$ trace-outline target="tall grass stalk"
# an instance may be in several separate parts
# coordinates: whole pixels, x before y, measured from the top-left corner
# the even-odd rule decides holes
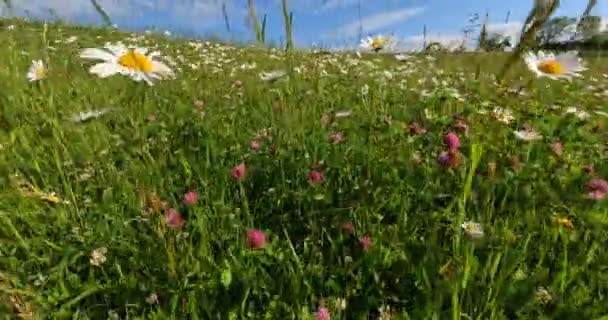
[[[286,51],[291,51],[293,48],[292,27],[293,25],[293,17],[292,13],[289,13],[287,4],[287,0],[282,0],[282,11],[284,19],[284,23],[286,36]]]
[[[113,24],[110,17],[100,4],[99,4],[97,0],[91,0],[91,3],[97,12],[102,18],[104,22],[107,26],[112,26]]]
[[[497,77],[497,81],[501,82],[515,63],[521,56],[524,50],[530,47],[534,39],[536,34],[542,27],[559,6],[560,0],[555,0],[547,6],[544,6],[536,2],[528,16],[523,26],[523,29],[518,43],[515,49],[506,62]]]
[[[226,29],[229,34],[231,31],[231,29],[228,16],[225,2],[223,2],[222,5],[222,11],[225,24]]]
[[[253,24],[254,29],[256,34],[256,39],[257,43],[261,45],[265,45],[265,38],[264,34],[265,32],[266,16],[264,16],[264,20],[261,24],[255,12],[255,5],[254,0],[248,0],[248,12],[249,18]]]

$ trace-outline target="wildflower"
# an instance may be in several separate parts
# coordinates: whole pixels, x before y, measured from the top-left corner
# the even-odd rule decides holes
[[[147,215],[160,213],[168,207],[168,203],[166,201],[162,201],[159,196],[155,193],[153,192],[148,196],[147,201],[148,208],[146,209],[146,213]]]
[[[248,231],[247,236],[247,245],[249,248],[256,249],[261,249],[265,247],[266,245],[266,235],[263,231],[255,229],[252,229]]]
[[[444,138],[444,141],[450,150],[454,151],[458,149],[460,145],[460,141],[457,135],[453,133],[449,132]]]
[[[98,118],[110,112],[111,110],[106,108],[106,109],[88,111],[84,112],[80,112],[72,117],[71,120],[74,122],[79,123]]]
[[[457,150],[452,150],[450,149],[449,151],[445,151],[440,154],[437,159],[438,163],[442,166],[446,168],[455,168],[459,166],[462,162],[462,161],[461,157]]]
[[[574,229],[574,226],[571,220],[567,217],[557,217],[555,220],[557,224],[565,228],[572,229]]]
[[[146,303],[151,304],[158,304],[159,301],[158,296],[156,293],[153,293],[151,294],[145,298]]]
[[[256,152],[260,150],[261,146],[261,142],[259,140],[255,139],[251,141],[249,145],[249,150],[252,152]]]
[[[539,140],[543,138],[541,134],[536,131],[532,129],[525,129],[527,130],[522,130],[514,131],[515,136],[520,140],[525,141],[530,141]]]
[[[389,305],[383,305],[379,307],[378,311],[379,313],[378,320],[389,320],[394,319],[394,313],[392,309]]]
[[[360,45],[363,48],[377,52],[383,49],[390,39],[386,36],[378,35],[376,37],[372,37],[368,36],[367,38],[361,40]]]
[[[588,193],[587,197],[590,199],[597,200],[601,200],[607,197],[608,195],[608,183],[605,179],[595,178],[590,180],[587,184],[587,189]]]
[[[345,138],[343,132],[339,131],[338,132],[332,133],[329,138],[330,142],[333,144],[339,144],[343,142]]]
[[[343,118],[351,116],[352,112],[349,110],[340,110],[342,111],[337,111],[334,116],[336,117],[334,118]]]
[[[202,100],[195,100],[194,103],[194,109],[199,112],[203,112],[205,109],[205,102]]]
[[[90,68],[90,73],[95,74],[102,78],[104,78],[118,74],[124,75],[129,77],[136,81],[144,81],[150,85],[153,85],[153,80],[156,79],[162,80],[173,76],[173,72],[166,64],[154,59],[160,54],[157,52],[148,53],[148,49],[139,47],[131,48],[127,48],[121,42],[114,44],[106,44],[103,49],[95,48],[90,48],[84,49],[79,56],[84,59],[100,60],[103,61]]]
[[[545,305],[551,302],[552,298],[551,294],[548,291],[548,290],[543,287],[540,287],[536,289],[535,294],[535,298],[537,302],[543,305]]]
[[[279,79],[287,75],[287,72],[284,70],[273,70],[275,71],[266,72],[262,72],[259,74],[259,78],[263,81],[274,81]]]
[[[37,61],[32,61],[32,63],[28,71],[27,76],[29,82],[37,81],[41,80],[45,78],[47,74],[47,70],[44,64],[41,60],[35,60]]]
[[[565,113],[568,114],[573,114],[578,118],[581,120],[586,120],[590,118],[591,116],[589,113],[583,110],[579,107],[570,107],[566,109]]]
[[[413,122],[408,125],[408,129],[410,133],[410,134],[417,135],[422,135],[426,133],[426,129],[422,128],[417,122]]]
[[[405,54],[399,53],[401,54],[396,54],[395,57],[398,61],[407,61],[412,59],[412,56]]]
[[[570,51],[556,55],[552,53],[547,53],[540,51],[537,53],[529,52],[524,56],[524,60],[530,70],[535,73],[539,77],[548,77],[552,79],[558,79],[562,78],[571,79],[572,77],[576,77],[580,75],[579,73],[585,70],[580,60],[576,51]]]
[[[75,42],[76,40],[77,42],[78,37],[76,36],[71,36],[64,41],[66,44],[70,44]]]
[[[319,171],[315,170],[314,170],[310,172],[309,177],[309,181],[314,184],[317,184],[321,183],[324,179],[323,173]]]
[[[361,90],[361,95],[363,96],[367,96],[369,94],[369,90],[370,90],[368,85],[366,84],[365,84],[361,87],[360,92]]]
[[[503,123],[508,124],[513,120],[516,118],[512,115],[512,112],[508,109],[504,109],[499,107],[495,107],[493,111],[493,115],[495,119]]]
[[[184,194],[183,200],[184,204],[188,205],[188,206],[192,205],[196,203],[198,199],[198,193],[194,192],[195,191],[191,191]]]
[[[461,226],[464,230],[467,236],[471,238],[479,238],[483,236],[484,234],[483,228],[482,228],[481,224],[474,222],[469,222],[464,222]]]
[[[319,307],[317,312],[316,319],[319,320],[330,320],[330,314],[329,310],[325,307]]]
[[[608,118],[608,113],[603,111],[597,110],[593,112],[597,113],[596,114],[601,116],[606,117]],[[606,95],[608,95],[608,91],[606,91]]]
[[[371,237],[367,236],[363,236],[359,238],[359,244],[362,250],[365,252],[369,251],[370,247],[371,247],[372,243]]]
[[[552,151],[556,156],[561,156],[561,155],[563,152],[563,146],[561,142],[557,141],[550,144],[550,148]]]
[[[56,204],[60,202],[62,202],[61,201],[54,191],[50,193],[42,193],[40,196],[41,199],[50,203]]]
[[[468,130],[468,126],[464,120],[460,119],[455,119],[454,121],[453,128],[458,131],[461,132],[465,132]]]
[[[343,298],[336,298],[335,303],[335,305],[336,309],[344,311],[347,307],[347,303],[345,299]]]
[[[99,267],[105,263],[106,261],[107,248],[103,247],[101,247],[92,251],[90,255],[90,264],[94,266]]]
[[[169,208],[165,213],[165,219],[168,226],[174,229],[180,229],[184,226],[185,222],[185,221],[182,216],[177,210],[173,208]]]
[[[244,180],[247,172],[247,169],[244,162],[241,162],[240,164],[234,167],[231,171],[231,175],[233,179],[240,181]]]
[[[583,166],[582,170],[586,173],[589,174],[593,174],[595,171],[594,167],[591,163],[590,165],[587,165]]]
[[[342,227],[341,227],[343,231],[344,232],[349,235],[353,235],[355,233],[355,229],[354,225],[350,222],[344,222],[346,223],[342,224]]]

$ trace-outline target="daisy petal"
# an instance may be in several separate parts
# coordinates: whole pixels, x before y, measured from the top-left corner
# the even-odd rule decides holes
[[[109,52],[101,49],[95,48],[89,48],[85,49],[81,52],[80,57],[84,59],[100,60],[107,61],[111,61],[115,59],[115,56],[113,55]]]

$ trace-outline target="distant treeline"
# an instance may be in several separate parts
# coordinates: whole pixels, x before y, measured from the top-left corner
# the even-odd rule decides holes
[[[577,40],[565,41],[557,43],[547,43],[540,46],[542,49],[560,51],[574,50],[583,51],[600,51],[608,53],[608,33],[602,33],[602,34],[594,36],[589,39],[583,40]]]

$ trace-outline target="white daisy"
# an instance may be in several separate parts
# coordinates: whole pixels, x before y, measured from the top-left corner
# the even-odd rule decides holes
[[[601,116],[606,117],[608,118],[608,112],[600,111],[601,110],[596,110],[595,112],[596,114]]]
[[[522,130],[514,131],[515,136],[520,140],[525,141],[530,141],[539,140],[543,138],[541,134],[536,131],[532,129],[528,129],[526,130]]]
[[[363,48],[377,52],[383,49],[387,44],[390,39],[389,37],[381,35],[377,35],[376,37],[372,37],[368,36],[367,38],[361,40],[360,46]]]
[[[580,72],[586,70],[578,56],[577,51],[570,51],[556,55],[552,53],[547,53],[540,51],[536,54],[529,52],[524,55],[524,60],[530,70],[540,77],[544,76],[553,79],[558,79],[562,78],[571,79],[569,78],[580,76]]]
[[[128,76],[137,81],[144,81],[150,85],[153,85],[153,80],[157,79],[161,80],[175,76],[173,72],[166,64],[154,59],[159,56],[159,52],[154,52],[148,53],[148,49],[139,47],[127,47],[120,42],[115,44],[106,44],[103,49],[95,48],[90,48],[84,49],[79,56],[84,59],[102,60],[103,61],[90,68],[90,72],[104,78],[118,74]]]
[[[260,79],[263,81],[273,81],[281,78],[287,75],[287,72],[284,70],[274,70],[276,71],[266,72],[261,72],[259,75]]]
[[[66,44],[70,44],[76,42],[78,38],[77,36],[71,36],[64,41]]]
[[[47,69],[42,61],[43,60],[35,60],[37,61],[32,61],[32,63],[28,71],[27,76],[27,77],[30,82],[37,81],[41,80],[45,78],[47,73]]]
[[[401,54],[396,54],[395,57],[398,61],[407,61],[412,59],[412,56],[407,54],[399,53]]]
[[[464,222],[461,226],[466,234],[470,237],[473,238],[479,238],[483,236],[484,234],[483,228],[481,224],[475,222],[467,221],[469,222]]]
[[[581,120],[585,120],[591,117],[591,115],[587,112],[577,107],[570,107],[566,109],[565,113],[568,114],[573,114]]]
[[[106,114],[112,110],[106,108],[106,109],[95,110],[83,112],[80,112],[72,117],[71,120],[78,123],[88,121],[88,120],[98,118]]]
[[[99,267],[105,263],[107,259],[106,256],[107,252],[107,248],[103,247],[101,247],[92,251],[90,255],[90,263],[91,265]]]
[[[508,109],[504,109],[500,107],[496,107],[493,111],[493,115],[495,119],[503,123],[508,124],[513,120],[516,118],[512,115],[512,112]]]
[[[351,116],[352,112],[349,110],[341,110],[336,112],[335,115],[336,118],[343,118]]]

